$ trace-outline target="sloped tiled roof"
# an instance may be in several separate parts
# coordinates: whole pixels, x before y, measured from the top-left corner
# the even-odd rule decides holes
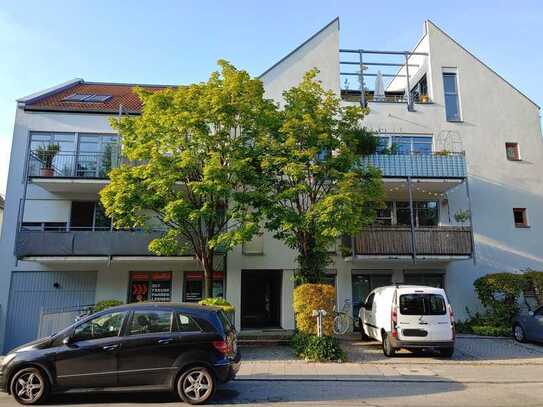
[[[51,90],[45,94],[27,98],[24,102],[24,110],[45,111],[86,112],[93,113],[118,113],[121,105],[123,113],[140,113],[142,106],[141,101],[133,91],[134,87],[141,87],[151,91],[158,91],[166,88],[169,86],[153,85],[121,84],[85,82],[81,80],[70,85]],[[112,97],[104,102],[77,102],[65,101],[62,99],[74,94],[110,95]]]

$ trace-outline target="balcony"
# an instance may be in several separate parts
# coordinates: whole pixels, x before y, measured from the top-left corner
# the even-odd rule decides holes
[[[420,154],[404,155],[398,154],[394,155],[378,154],[367,156],[361,158],[361,165],[366,166],[371,165],[381,170],[384,178],[405,178],[409,177],[418,178],[425,178],[462,179],[466,177],[465,156],[461,153],[435,153],[433,154]]]
[[[161,232],[157,231],[149,232],[117,230],[75,230],[63,231],[41,230],[22,230],[17,233],[15,248],[15,254],[18,258],[30,256],[155,256],[147,249],[150,241],[160,236]]]
[[[36,150],[30,152],[28,167],[28,177],[32,179],[33,183],[41,186],[51,192],[94,192],[96,193],[108,183],[108,174],[111,169],[119,166],[121,159],[116,149],[109,149],[109,151],[93,153],[83,153],[61,152],[52,154],[47,152]]]
[[[472,255],[472,244],[471,229],[466,227],[455,227],[443,226],[414,228],[412,232],[410,227],[377,227],[373,226],[365,230],[354,238],[353,254],[357,256],[415,256],[419,257],[430,256],[455,257],[467,257]]]

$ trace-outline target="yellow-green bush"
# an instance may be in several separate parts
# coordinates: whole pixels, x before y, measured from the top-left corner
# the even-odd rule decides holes
[[[313,335],[317,334],[317,327],[316,318],[312,314],[313,310],[324,309],[327,313],[323,322],[323,331],[324,335],[333,335],[333,309],[335,305],[336,292],[333,286],[326,284],[303,284],[295,288],[293,295],[293,304],[296,320],[296,328],[304,334]]]

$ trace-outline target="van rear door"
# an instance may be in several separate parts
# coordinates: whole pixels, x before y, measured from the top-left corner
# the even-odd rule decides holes
[[[398,338],[402,341],[414,341],[418,342],[433,341],[449,341],[453,339],[453,334],[451,322],[448,310],[448,305],[445,296],[437,292],[425,292],[422,290],[416,290],[413,292],[398,292]]]

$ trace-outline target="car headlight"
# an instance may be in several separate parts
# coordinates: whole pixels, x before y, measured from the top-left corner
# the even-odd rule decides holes
[[[14,359],[16,355],[16,353],[9,353],[9,354],[5,356],[2,360],[1,364],[2,366],[7,365],[10,361]]]

